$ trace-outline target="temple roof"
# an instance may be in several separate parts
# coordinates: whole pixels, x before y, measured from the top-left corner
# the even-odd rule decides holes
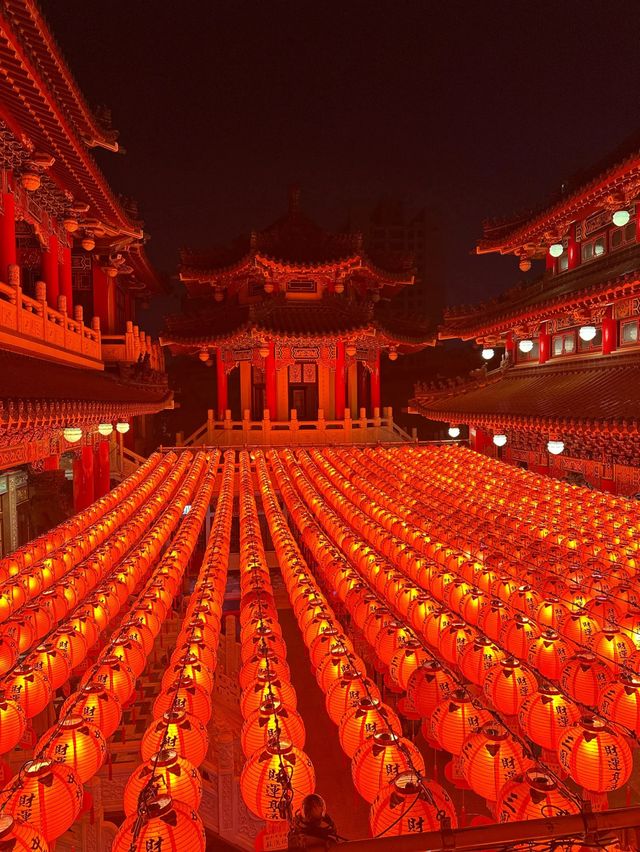
[[[547,244],[565,233],[570,223],[583,218],[607,205],[624,206],[634,199],[640,190],[640,134],[636,132],[605,158],[588,170],[581,171],[567,180],[558,193],[540,207],[522,212],[503,219],[486,220],[483,227],[483,236],[476,248],[477,253],[499,252],[503,254],[515,252],[529,246],[527,253],[531,256],[545,252]]]
[[[416,386],[415,397],[410,402],[411,408],[429,419],[446,422],[501,426],[581,428],[587,426],[595,430],[620,429],[637,430],[640,423],[640,356],[633,354],[561,363],[501,369],[488,373],[484,370],[477,370],[470,380],[457,380],[443,387]]]
[[[556,276],[547,274],[529,284],[522,284],[505,292],[493,300],[470,306],[460,306],[447,310],[439,334],[440,339],[460,338],[468,339],[510,331],[518,324],[536,323],[560,315],[583,309],[588,311],[615,298],[634,295],[640,290],[640,246],[633,244],[627,248],[612,253],[593,262]]]
[[[435,344],[435,335],[425,326],[396,317],[387,310],[381,309],[375,310],[370,303],[358,303],[335,297],[326,297],[319,301],[293,302],[275,297],[262,302],[249,305],[218,306],[208,310],[199,310],[199,302],[192,303],[192,313],[168,317],[166,329],[161,338],[161,343],[177,350],[183,347],[213,346],[229,342],[239,335],[256,333],[268,337],[316,338],[376,329],[388,339],[412,348]]]

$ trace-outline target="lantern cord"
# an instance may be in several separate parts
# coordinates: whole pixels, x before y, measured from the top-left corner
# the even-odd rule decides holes
[[[443,669],[459,686],[465,693],[476,707],[481,707],[491,714],[510,734],[521,745],[527,756],[535,759],[530,743],[523,738],[508,725],[494,708],[488,707],[470,692],[466,684],[461,683],[457,675],[446,663],[439,659],[417,634],[412,630],[417,640],[426,654],[441,665]],[[582,807],[584,800],[568,788],[563,781],[553,770],[545,766],[545,770],[553,777],[561,790],[577,804]],[[387,609],[394,614],[395,619],[401,624],[407,626],[398,610],[390,602],[382,602]],[[354,572],[360,576],[362,582],[370,588],[372,593],[380,600],[378,593],[370,583],[354,568]],[[301,466],[298,468],[312,491],[318,493]],[[306,507],[307,502],[301,492],[297,482],[290,478],[290,483],[299,490]],[[324,530],[319,526],[318,521],[314,521],[317,528],[325,535]],[[310,460],[308,454],[303,451],[299,455]],[[338,516],[332,508],[327,506],[329,510]],[[421,773],[417,772],[418,777],[421,777]],[[286,457],[290,456],[289,450]]]

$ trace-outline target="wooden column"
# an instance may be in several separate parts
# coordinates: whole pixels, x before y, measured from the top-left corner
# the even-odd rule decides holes
[[[505,339],[505,353],[508,357],[509,363],[514,365],[516,358],[516,349],[514,340],[512,332],[507,332]]]
[[[58,298],[60,293],[59,280],[58,241],[57,236],[52,234],[49,238],[49,248],[42,253],[42,273],[46,285],[47,301],[50,307],[57,308]]]
[[[93,457],[93,447],[89,445],[80,447],[80,457],[74,458],[73,467],[73,484],[74,512],[79,512],[91,504],[94,499],[94,480]]]
[[[573,269],[580,265],[581,261],[581,244],[576,241],[576,222],[571,225],[568,246],[568,268]]]
[[[222,348],[217,348],[216,353],[217,403],[217,413],[220,420],[224,419],[226,410],[228,407],[228,378],[224,367],[224,363],[222,357]]]
[[[347,385],[348,401],[351,417],[354,419],[359,416],[358,406],[357,383],[357,362],[353,361],[348,367],[347,376],[348,380]]]
[[[357,362],[358,412],[363,408],[369,413],[369,388],[367,380],[367,369],[363,363]]]
[[[4,283],[8,283],[8,266],[16,264],[17,257],[15,219],[15,200],[13,194],[9,193],[3,193],[3,208],[4,212],[0,218],[0,281]]]
[[[43,466],[44,471],[51,471],[59,469],[59,455],[50,455],[44,459]]]
[[[551,336],[547,330],[548,326],[546,322],[541,324],[539,336],[539,363],[544,364],[549,360],[551,352]]]
[[[110,444],[108,440],[101,440],[97,445],[95,449],[94,468],[94,499],[97,499],[110,491]]]
[[[241,419],[243,419],[245,410],[251,412],[252,404],[252,389],[251,385],[252,371],[252,367],[250,361],[242,361],[239,366],[240,376],[240,389]]]
[[[613,315],[613,306],[608,306],[602,321],[602,351],[604,355],[611,354],[617,348],[617,322]]]
[[[336,366],[334,382],[335,382],[335,419],[340,420],[344,420],[345,402],[345,346],[343,341],[338,341],[336,348]]]
[[[277,419],[277,394],[276,377],[275,354],[275,343],[272,341],[268,343],[269,353],[265,360],[265,383],[266,407],[269,411],[270,417],[272,421]]]
[[[370,386],[371,414],[373,417],[376,407],[380,413],[381,401],[380,370],[380,350],[377,350],[372,370],[370,374]]]
[[[69,316],[73,316],[73,300],[72,277],[72,268],[71,249],[65,246],[62,250],[62,261],[59,266],[59,284],[60,294],[66,296],[67,308],[67,312]]]
[[[94,315],[100,318],[100,323],[102,334],[110,333],[111,329],[109,323],[109,294],[108,281],[107,277],[97,264],[93,261],[92,267],[93,302],[94,308]]]
[[[288,365],[283,365],[276,370],[276,385],[277,399],[276,414],[278,420],[289,420],[290,413],[289,410],[289,395],[288,372]]]

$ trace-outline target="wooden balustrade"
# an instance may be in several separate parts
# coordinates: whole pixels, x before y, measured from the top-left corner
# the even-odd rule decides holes
[[[105,362],[118,363],[137,363],[141,355],[149,355],[149,365],[151,369],[161,372],[165,370],[164,354],[161,346],[131,321],[127,321],[125,333],[120,335],[102,335],[102,355]]]

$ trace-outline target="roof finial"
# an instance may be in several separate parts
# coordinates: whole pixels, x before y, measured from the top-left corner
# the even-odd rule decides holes
[[[295,184],[291,184],[289,188],[289,213],[293,215],[298,213],[300,208],[300,195],[301,193],[299,185]]]

